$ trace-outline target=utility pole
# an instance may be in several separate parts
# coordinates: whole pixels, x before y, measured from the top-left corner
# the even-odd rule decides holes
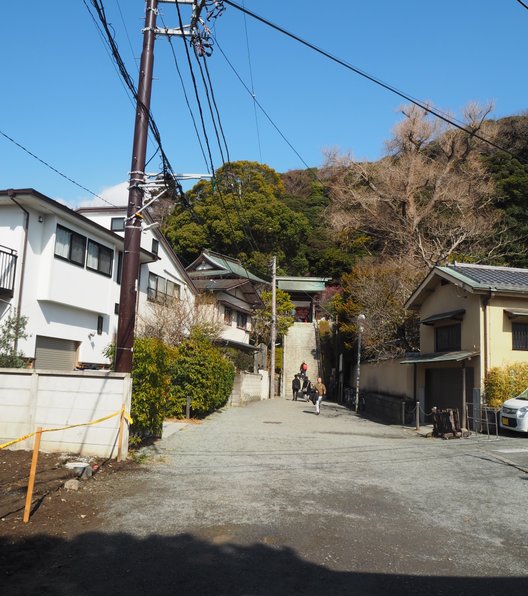
[[[275,397],[275,373],[276,331],[276,288],[276,256],[272,256],[272,310],[271,333],[271,342],[270,365],[270,382],[269,399]]]
[[[362,334],[364,330],[364,323],[366,318],[364,314],[359,314],[357,317],[357,331],[358,335],[357,358],[356,381],[355,394],[356,412],[359,412],[359,405],[360,383],[360,375],[361,353],[361,340]]]
[[[205,4],[205,0],[146,0],[147,4],[143,34],[143,48],[141,57],[130,177],[127,216],[125,224],[123,266],[122,271],[116,351],[116,372],[131,372],[133,355],[134,333],[140,261],[141,219],[138,215],[143,208],[143,197],[147,183],[145,169],[154,60],[154,44],[156,35],[192,35],[200,17],[200,13]],[[157,29],[156,24],[159,3],[174,3],[192,5],[193,12],[191,24],[184,29],[164,30]]]
[[[133,146],[130,176],[127,216],[125,224],[123,266],[121,284],[116,352],[116,372],[132,372],[132,353],[134,337],[138,277],[140,261],[141,219],[134,216],[143,205],[143,187],[144,181],[150,105],[154,56],[154,46],[158,0],[147,0],[143,46],[140,67]]]

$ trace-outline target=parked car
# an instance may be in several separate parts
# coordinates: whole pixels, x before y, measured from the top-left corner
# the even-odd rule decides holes
[[[504,402],[501,408],[500,415],[500,427],[502,428],[520,432],[528,432],[528,388],[519,395]]]

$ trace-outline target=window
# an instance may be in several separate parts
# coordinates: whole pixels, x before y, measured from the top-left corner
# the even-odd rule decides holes
[[[149,300],[163,304],[180,298],[180,286],[171,281],[152,273],[149,273],[147,292],[147,296]]]
[[[103,316],[98,316],[97,323],[97,334],[100,335],[102,334],[103,330],[103,326],[104,320]]]
[[[435,328],[435,351],[442,352],[453,351],[457,351],[461,349],[461,324],[455,324],[453,325],[439,326]]]
[[[512,350],[528,350],[528,323],[512,323]]]
[[[86,237],[85,237],[59,225],[58,224],[56,232],[55,256],[64,259],[81,266],[84,266],[85,261],[86,241]]]
[[[113,250],[89,239],[88,244],[88,251],[86,265],[87,268],[107,276],[111,276],[112,272],[113,254]]]
[[[242,329],[246,329],[247,323],[247,314],[239,312],[237,312],[237,327]]]
[[[152,248],[151,252],[156,255],[158,255],[159,249],[159,241],[155,239],[152,239]]]
[[[111,230],[116,232],[119,231],[124,231],[125,225],[125,218],[123,217],[117,217],[115,218],[111,218]]]
[[[232,323],[233,317],[233,313],[232,309],[228,307],[224,307],[224,322],[225,324],[230,326]]]

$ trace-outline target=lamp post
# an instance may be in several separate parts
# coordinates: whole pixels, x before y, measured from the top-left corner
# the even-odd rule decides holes
[[[355,394],[356,412],[360,411],[359,410],[359,398],[360,376],[360,370],[361,348],[361,337],[364,330],[364,322],[366,318],[364,314],[359,314],[357,317],[358,344],[357,353],[357,360],[356,383]]]

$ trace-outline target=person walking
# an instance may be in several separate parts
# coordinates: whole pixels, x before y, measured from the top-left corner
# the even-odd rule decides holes
[[[307,371],[308,367],[307,363],[303,361],[301,365],[300,366],[300,376],[302,377],[306,377],[307,375]]]
[[[299,376],[299,374],[295,374],[292,383],[293,401],[297,401],[298,393],[301,388],[301,382]]]
[[[326,395],[326,387],[322,381],[321,377],[318,377],[316,382],[313,386],[313,390],[315,394],[314,396],[315,400],[316,415],[320,415],[320,405],[322,401]]]

